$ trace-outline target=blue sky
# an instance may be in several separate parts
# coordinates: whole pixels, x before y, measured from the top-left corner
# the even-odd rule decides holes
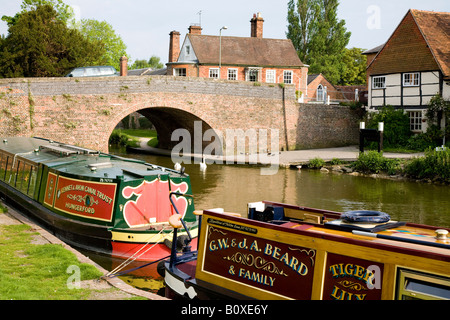
[[[168,54],[169,33],[173,30],[181,31],[183,39],[188,27],[192,23],[199,23],[198,11],[202,11],[201,18],[203,34],[218,35],[220,27],[227,26],[229,30],[223,31],[223,35],[236,36],[250,36],[250,19],[254,13],[260,12],[265,20],[264,27],[264,38],[284,38],[287,30],[287,6],[288,0],[205,0],[126,0],[65,0],[64,2],[74,7],[78,17],[105,20],[111,24],[115,30],[122,38],[127,46],[127,50],[132,60],[139,59],[148,59],[153,55],[159,56],[162,62],[166,63]],[[384,43],[390,36],[410,8],[433,11],[450,11],[450,0],[340,0],[339,17],[346,20],[346,28],[353,33],[348,47],[372,48]],[[21,0],[1,0],[0,15],[13,15],[20,10]],[[6,22],[0,21],[0,34],[7,34]]]

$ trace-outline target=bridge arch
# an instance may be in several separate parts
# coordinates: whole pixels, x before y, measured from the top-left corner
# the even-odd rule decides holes
[[[180,140],[172,140],[172,134],[177,130],[185,130],[189,133],[192,153],[199,147],[203,150],[212,143],[219,143],[218,147],[214,150],[218,151],[222,150],[222,144],[218,132],[209,124],[204,120],[190,112],[184,110],[171,107],[159,106],[161,107],[145,107],[131,112],[127,109],[128,114],[121,114],[122,119],[134,112],[136,112],[145,117],[153,124],[158,134],[159,148],[163,149],[170,150],[180,143]],[[204,140],[203,138],[206,132],[213,132],[213,138],[210,140]],[[111,134],[117,124],[109,131]]]

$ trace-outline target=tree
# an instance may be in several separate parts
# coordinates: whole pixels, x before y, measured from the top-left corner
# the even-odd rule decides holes
[[[339,84],[344,68],[343,60],[345,52],[345,49],[350,39],[351,33],[346,30],[345,25],[345,20],[339,20],[337,16],[339,0],[290,0],[288,4],[288,28],[287,37],[292,40],[295,47],[302,61],[310,66],[310,73],[323,73],[325,77],[335,84]]]
[[[344,50],[343,63],[343,73],[341,74],[341,78],[338,84],[341,85],[366,85],[367,81],[366,73],[367,63],[367,57],[362,54],[365,50],[360,48],[353,48],[349,49],[345,48]]]
[[[30,11],[36,10],[39,6],[48,5],[52,7],[56,10],[58,19],[63,20],[66,24],[73,23],[74,15],[72,8],[61,0],[23,0],[21,7],[22,11],[18,13],[13,17],[5,16],[2,17],[2,20],[7,22],[8,26],[11,26],[15,24],[23,13]]]
[[[306,63],[309,59],[310,53],[310,43],[312,39],[316,34],[318,29],[318,21],[320,13],[320,1],[316,0],[290,0],[288,4],[288,31],[286,34],[287,38],[292,41],[296,49],[301,60]]]
[[[129,57],[126,52],[126,46],[121,38],[115,31],[111,25],[105,21],[99,21],[91,19],[84,19],[79,23],[77,24],[77,28],[84,36],[92,41],[97,41],[103,43],[105,48],[105,52],[103,58],[106,64],[113,66],[118,70],[120,69],[120,57],[125,56]]]
[[[77,30],[69,29],[64,21],[58,18],[58,13],[50,5],[38,6],[33,10],[21,14],[15,23],[8,28],[9,35],[0,42],[0,77],[43,77],[62,76],[75,67],[88,65],[103,64],[102,56],[105,50],[102,44],[95,40],[87,40]]]
[[[130,70],[139,69],[149,68],[156,69],[160,69],[164,68],[164,65],[160,62],[160,58],[156,56],[152,56],[148,61],[141,59],[143,60],[136,60],[130,68]]]

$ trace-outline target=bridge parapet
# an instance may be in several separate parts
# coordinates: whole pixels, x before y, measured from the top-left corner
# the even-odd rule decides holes
[[[191,130],[193,121],[204,121],[205,130],[211,129],[223,131],[227,129],[276,129],[280,131],[280,148],[286,149],[289,144],[289,139],[295,139],[296,120],[298,120],[294,87],[247,82],[193,78],[158,76],[136,77],[62,78],[0,79],[0,136],[39,136],[104,151],[108,150],[108,138],[115,126],[125,117],[134,112],[139,112],[150,119],[155,125],[165,146],[170,147],[170,135],[177,128],[185,128]]]

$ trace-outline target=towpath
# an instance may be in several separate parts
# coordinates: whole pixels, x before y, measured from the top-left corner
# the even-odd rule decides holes
[[[287,167],[306,164],[311,160],[315,158],[320,158],[328,162],[334,159],[338,159],[344,161],[356,161],[359,156],[359,146],[347,146],[349,147],[327,148],[322,149],[300,150],[279,152],[279,165],[282,167]],[[141,138],[141,143],[140,148],[133,148],[136,150],[151,154],[167,156],[171,156],[171,152],[168,150],[164,150],[147,146],[148,138]],[[383,155],[387,158],[409,159],[416,157],[420,157],[424,155],[423,153],[400,153],[384,152]],[[228,161],[231,162],[237,158],[234,156],[207,156],[205,160],[220,160],[224,163]],[[275,159],[273,158],[275,155],[260,157],[254,157],[259,159],[257,164],[274,164]],[[201,159],[201,155],[191,154],[193,158]],[[249,156],[245,156],[246,163],[249,163]]]

